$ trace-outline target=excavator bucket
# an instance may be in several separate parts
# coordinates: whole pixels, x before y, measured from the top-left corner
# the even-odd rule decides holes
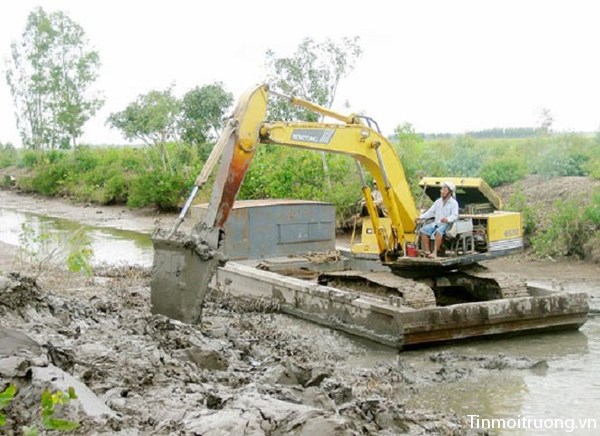
[[[199,323],[201,319],[203,301],[209,287],[209,283],[217,267],[224,262],[224,258],[218,250],[212,249],[205,243],[197,237],[180,232],[169,234],[166,230],[157,228],[152,236],[154,251],[154,257],[151,284],[151,296],[152,312],[162,314],[174,319],[193,324]]]
[[[199,323],[201,319],[201,308],[211,280],[217,268],[225,259],[220,250],[223,237],[223,227],[231,210],[250,163],[255,153],[258,142],[257,126],[265,120],[268,95],[266,85],[251,88],[242,96],[231,119],[215,147],[215,154],[221,154],[221,161],[214,185],[209,205],[203,220],[195,226],[189,235],[176,230],[199,187],[204,181],[212,168],[205,168],[196,181],[196,185],[181,214],[175,228],[170,231],[160,228],[156,229],[152,236],[154,251],[151,285],[151,295],[152,311],[188,323]],[[216,163],[217,158],[211,154],[207,162]]]

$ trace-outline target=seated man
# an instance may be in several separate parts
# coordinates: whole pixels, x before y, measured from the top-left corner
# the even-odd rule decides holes
[[[457,220],[459,208],[458,203],[455,198],[455,187],[453,183],[445,181],[442,185],[439,198],[434,202],[432,206],[416,220],[419,221],[434,217],[434,222],[426,225],[420,229],[421,239],[421,244],[424,251],[423,255],[429,258],[435,258],[442,244],[443,237],[449,225]],[[433,254],[430,249],[430,239],[435,240]]]
[[[383,203],[383,198],[382,194],[378,189],[377,183],[374,180],[373,185],[373,189],[371,193],[373,200],[375,206],[379,217],[386,217],[387,215],[384,204]]]
[[[378,189],[377,183],[374,180],[373,187],[371,191],[371,196],[379,217],[386,217],[387,215],[383,202],[383,198],[382,194]],[[365,217],[369,215],[367,210],[366,203],[363,198],[361,201],[361,209],[360,216]]]

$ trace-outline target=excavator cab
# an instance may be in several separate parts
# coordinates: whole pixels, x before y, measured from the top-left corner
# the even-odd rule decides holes
[[[427,177],[418,182],[426,196],[434,202],[439,197],[442,182],[448,180],[456,185],[456,196],[459,206],[459,218],[453,227],[448,233],[451,239],[459,238],[465,234],[464,238],[473,237],[473,253],[495,253],[504,255],[523,249],[523,236],[521,218],[521,214],[517,212],[502,211],[502,200],[484,180],[479,178],[447,178]],[[457,255],[450,252],[448,256]]]
[[[420,259],[417,254],[424,249],[418,237],[420,225],[408,240],[403,256],[395,262],[408,268],[426,264],[431,267],[437,264],[447,267],[451,265],[473,263],[490,258],[522,250],[523,244],[521,213],[502,211],[502,200],[484,180],[479,178],[451,178],[427,177],[420,180],[419,185],[423,190],[423,195],[432,202],[439,198],[442,183],[449,180],[456,185],[456,198],[459,204],[459,219],[449,228],[443,244],[444,249],[439,259]],[[355,256],[373,257],[378,255],[378,247],[373,224],[369,217],[364,217],[360,237],[352,236],[351,251]],[[392,221],[385,218],[379,218],[380,223],[389,233]]]
[[[420,238],[415,237],[415,256],[410,256],[411,250],[405,250],[405,256],[386,264],[399,275],[412,277],[429,274],[436,271],[447,271],[475,264],[495,257],[508,255],[523,249],[523,232],[520,212],[502,211],[502,200],[484,180],[479,178],[451,178],[427,177],[420,180],[419,185],[423,190],[423,194],[433,202],[440,196],[441,185],[445,181],[450,181],[456,185],[456,198],[459,204],[459,218],[448,231],[444,239],[443,250],[439,257],[432,259],[418,257],[418,252],[424,250],[420,245]],[[418,236],[419,228],[415,232]]]

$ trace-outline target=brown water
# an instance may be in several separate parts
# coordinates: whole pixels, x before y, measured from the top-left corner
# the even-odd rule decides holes
[[[107,228],[84,226],[73,221],[22,212],[10,209],[0,209],[0,242],[22,247],[24,243],[34,250],[44,251],[59,248],[64,251],[74,249],[73,245],[88,243],[93,252],[92,265],[104,264],[115,265],[122,263],[136,264],[142,266],[152,266],[152,245],[149,235],[136,232]],[[81,237],[73,238],[77,232],[81,232]]]
[[[548,364],[547,370],[500,370],[486,374],[475,383],[471,381],[451,383],[440,389],[432,391],[423,391],[419,397],[414,399],[414,404],[447,407],[463,416],[478,415],[483,418],[534,419],[539,421],[529,421],[530,428],[499,431],[498,434],[561,434],[574,427],[580,427],[571,434],[600,434],[600,317],[592,316],[580,331],[537,335],[509,339],[482,341],[454,345],[446,348],[460,354],[473,355],[492,355],[500,353],[513,356],[524,356],[534,360],[545,360]],[[542,428],[533,428],[534,423],[540,425],[542,420],[555,420],[544,422]],[[473,416],[473,425],[477,426],[477,418]],[[413,357],[409,352],[406,357],[409,361]],[[521,427],[527,426],[521,421]]]

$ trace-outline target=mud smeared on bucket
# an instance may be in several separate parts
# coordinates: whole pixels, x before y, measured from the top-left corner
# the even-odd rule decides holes
[[[154,247],[154,256],[151,285],[151,295],[152,313],[165,315],[171,318],[187,323],[195,324],[201,321],[203,301],[209,290],[209,284],[218,266],[226,262],[223,254],[217,249],[211,248],[196,229],[191,235],[181,232],[172,233],[165,229],[157,228],[152,235],[152,239]]]

